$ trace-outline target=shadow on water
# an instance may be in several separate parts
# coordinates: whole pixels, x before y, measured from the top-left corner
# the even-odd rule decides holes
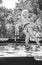
[[[19,64],[23,64],[27,65],[29,63],[30,64],[34,62],[34,58],[32,57],[33,58],[25,57],[10,57],[6,58],[0,58],[0,62],[2,63],[3,61],[3,63],[14,64],[14,63],[17,64],[18,63]]]

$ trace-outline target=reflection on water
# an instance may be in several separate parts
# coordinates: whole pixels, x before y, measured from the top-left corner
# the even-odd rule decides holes
[[[16,46],[16,49],[14,45],[10,44],[6,46],[0,46],[0,57],[9,57],[7,56],[12,57],[10,56],[15,57],[20,57],[27,56],[31,57],[32,55],[31,56],[31,51],[29,50],[28,52],[23,44],[23,46],[20,46],[22,45]]]
[[[38,61],[42,61],[42,56],[38,56],[36,57],[33,58]]]
[[[9,44],[6,46],[0,46],[0,61],[1,59],[1,58],[8,57],[34,57],[35,60],[42,60],[42,46],[40,46],[40,49],[36,51],[34,50],[36,49],[34,49],[36,45],[31,45],[32,49],[31,47],[28,51],[23,44],[23,46],[20,46],[22,45],[16,46],[16,49],[15,46],[13,44]]]

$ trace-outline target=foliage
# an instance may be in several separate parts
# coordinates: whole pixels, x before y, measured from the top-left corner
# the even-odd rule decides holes
[[[12,10],[7,9],[3,7],[0,7],[0,38],[2,34],[2,38],[3,37],[11,37],[9,36],[14,37],[15,33],[15,31],[14,27],[11,26],[7,29],[6,25],[8,24],[12,25],[10,24],[14,25],[16,22],[21,21],[21,17],[22,11],[26,9],[30,11],[29,12],[30,14],[34,13],[35,14],[39,17],[41,17],[42,20],[41,10],[39,8],[39,4],[34,2],[32,1],[34,0],[24,0],[26,1],[21,0],[20,3],[16,3],[16,8],[15,8]],[[3,33],[3,31],[4,31],[4,32]],[[5,33],[7,34],[4,34]],[[5,35],[6,36],[4,36],[4,35]]]
[[[2,0],[0,0],[0,5],[2,2]]]

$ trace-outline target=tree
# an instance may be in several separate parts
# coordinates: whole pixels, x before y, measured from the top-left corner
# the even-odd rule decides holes
[[[40,10],[42,10],[42,0],[38,0]]]
[[[2,2],[2,0],[0,0],[0,5]]]

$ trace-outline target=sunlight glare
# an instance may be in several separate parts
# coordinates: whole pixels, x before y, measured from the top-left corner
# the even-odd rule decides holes
[[[9,9],[11,9],[15,8],[16,4],[17,1],[18,3],[18,0],[1,0],[4,2],[1,4],[4,8],[5,7]]]

